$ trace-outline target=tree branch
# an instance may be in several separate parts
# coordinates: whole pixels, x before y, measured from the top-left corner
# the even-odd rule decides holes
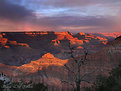
[[[62,83],[66,83],[72,86],[74,90],[74,84],[71,83],[67,81],[63,80],[61,80]]]
[[[91,71],[93,72],[85,73],[82,77],[81,75],[81,80],[86,76],[95,72],[96,71]]]
[[[87,59],[88,51],[87,52],[86,48],[84,48],[84,55],[85,53],[84,57],[84,61],[88,60]]]
[[[89,83],[91,83],[92,85],[92,83],[86,80],[81,80],[82,83],[83,81]]]
[[[76,79],[76,75],[74,71],[72,70],[65,64],[64,67],[69,71],[74,74],[74,81]]]
[[[74,47],[71,47],[70,40],[69,42],[69,46],[68,44],[71,56],[71,58],[73,58],[75,62],[76,64],[77,62],[77,61],[74,56],[73,53],[74,53],[73,49],[74,51]]]

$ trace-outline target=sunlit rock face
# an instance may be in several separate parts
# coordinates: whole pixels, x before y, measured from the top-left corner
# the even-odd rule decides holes
[[[49,33],[45,31],[41,32],[25,32],[26,35],[34,36],[47,34]]]
[[[1,38],[0,41],[0,46],[3,47],[5,46],[8,40],[7,38]]]
[[[100,33],[103,35],[107,37],[114,37],[115,38],[121,36],[121,32],[115,32],[111,33]]]
[[[65,60],[63,59],[68,59],[71,57],[65,52],[69,52],[69,43],[70,41],[71,46],[78,50],[78,53],[76,54],[82,54],[84,48],[88,49],[90,54],[95,53],[99,51],[105,46],[107,46],[108,39],[105,38],[97,35],[84,33],[81,32],[77,34],[73,34],[69,32],[63,31],[65,32],[57,32],[49,31],[43,32],[45,31],[41,31],[39,32],[11,32],[1,33],[0,36],[0,62],[10,65],[15,65],[19,66],[24,64],[32,62],[30,61],[32,60],[36,60],[42,57],[42,55],[48,53],[48,52],[52,54],[56,57]]]
[[[1,72],[4,68],[6,73],[6,74],[13,73],[15,77],[14,80],[18,79],[31,80],[35,81],[36,82],[42,82],[46,84],[49,88],[49,91],[53,91],[53,89],[57,89],[54,91],[73,91],[72,87],[70,85],[62,83],[61,81],[64,80],[68,81],[72,83],[74,81],[72,73],[69,72],[64,66],[64,64],[69,65],[67,66],[71,68],[69,69],[73,69],[74,66],[74,70],[75,74],[77,72],[76,67],[73,60],[72,59],[64,60],[57,58],[52,54],[50,53],[46,53],[40,58],[34,61],[31,61],[30,63],[19,66],[9,66],[2,64],[0,64],[0,70]],[[100,74],[108,76],[109,74],[108,72],[113,68],[115,68],[119,63],[121,59],[121,38],[121,37],[117,38],[112,42],[107,46],[109,47],[105,47],[100,51],[98,52],[93,54],[89,54],[87,57],[87,60],[83,66],[81,66],[81,76],[85,74],[86,73],[91,73],[84,77],[84,79],[90,81],[88,82],[93,82],[95,81],[95,77]],[[89,85],[88,83],[83,83],[82,82],[81,87]],[[79,59],[83,56],[81,55],[76,58]]]
[[[54,55],[50,54],[52,53],[48,53],[44,55],[43,54],[42,58],[51,58],[49,59],[54,58],[55,58]]]
[[[106,46],[106,45],[108,41],[108,39],[98,36],[96,36],[92,34],[84,33],[81,32],[75,35],[74,36],[80,40],[83,40],[83,45],[80,45],[83,47],[91,51],[88,52],[92,53],[95,53],[99,51],[105,46]]]
[[[4,35],[0,34],[0,48],[4,47],[6,44],[8,40],[7,38],[3,38],[3,36]]]
[[[113,40],[117,37],[121,36],[121,32],[114,32],[112,33],[91,33],[94,35],[102,37],[107,39],[111,41],[112,40]]]
[[[62,66],[68,62],[68,60],[62,60],[55,57],[53,57],[55,56],[49,53],[48,53],[44,55],[43,54],[42,58],[39,59],[34,61],[30,61],[32,62],[28,64],[25,64],[19,67],[19,69],[25,72],[31,73],[36,72],[43,69],[43,67],[47,67],[46,68],[49,66]]]
[[[16,46],[22,46],[29,47],[29,45],[25,43],[19,43],[16,41],[12,41],[10,40],[6,37],[6,38],[2,36],[6,36],[7,35],[5,33],[1,33],[0,36],[0,47],[3,48],[8,48]]]
[[[91,42],[91,40],[96,40],[95,43],[97,40],[98,44],[99,42],[103,44],[103,43],[109,41],[107,39],[99,36],[96,36],[92,34],[86,34],[81,32],[75,35],[78,39],[83,39],[84,41],[88,41],[87,40]]]
[[[68,32],[63,32],[59,33],[54,33],[58,36],[57,37],[55,40],[51,40],[56,43],[58,42],[58,46],[62,40],[66,40],[71,41],[69,42],[73,45],[83,45],[83,40],[79,40],[78,38],[74,38],[72,33]]]
[[[55,57],[62,59],[66,59],[70,57],[66,53],[65,55],[65,51],[70,51],[68,50],[69,42],[70,40],[71,45],[75,47],[81,51],[77,52],[80,54],[82,53],[82,49],[86,47],[86,48],[90,48],[88,49],[93,51],[90,51],[90,53],[94,53],[98,51],[99,51],[99,49],[103,48],[107,42],[106,41],[103,37],[101,40],[101,37],[96,39],[97,38],[93,35],[88,35],[85,33],[80,32],[79,34],[75,35],[69,32],[66,32],[66,31],[58,33],[59,32],[51,32],[53,31],[45,32],[42,31],[38,32],[17,32],[11,33],[13,32],[5,33],[1,33],[0,38],[1,49],[0,50],[4,48],[5,49],[1,51],[1,54],[7,51],[10,51],[6,53],[5,56],[2,57],[1,60],[11,60],[13,61],[9,64],[12,65],[12,64],[16,65],[16,63],[21,65],[25,63],[29,63],[31,60],[32,59],[40,58],[42,57],[38,54],[44,54],[49,52],[53,54],[54,54]],[[17,55],[16,57],[16,51],[18,51],[19,58]],[[24,62],[24,59],[28,61]],[[33,53],[33,54],[30,52],[31,50]],[[20,52],[23,54],[19,54]],[[25,56],[21,55],[24,54]],[[5,58],[8,57],[8,59]],[[12,54],[14,55],[9,55]],[[15,61],[18,60],[17,62]],[[13,53],[14,51],[15,53]],[[29,52],[26,52],[27,51]]]

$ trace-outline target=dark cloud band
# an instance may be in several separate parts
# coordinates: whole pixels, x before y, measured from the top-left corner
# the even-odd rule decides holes
[[[0,18],[3,18],[8,19],[14,21],[14,20],[21,21],[22,19],[26,19],[28,17],[33,16],[32,11],[31,10],[27,10],[25,7],[18,5],[12,4],[6,0],[0,0]]]

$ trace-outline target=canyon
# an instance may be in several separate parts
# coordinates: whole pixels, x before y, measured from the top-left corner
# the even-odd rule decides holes
[[[104,34],[100,33],[96,34],[87,33],[83,33],[81,32],[77,34],[73,34],[69,32],[64,31],[59,33],[55,32],[5,32],[0,34],[0,72],[4,73],[14,81],[22,79],[23,80],[31,80],[35,82],[41,82],[48,86],[49,90],[50,91],[73,91],[73,89],[71,85],[61,82],[64,80],[75,85],[74,80],[74,76],[65,68],[65,64],[76,73],[76,66],[73,62],[73,60],[68,52],[70,52],[69,46],[69,42],[70,44],[75,49],[75,53],[74,56],[75,56],[77,60],[83,57],[84,53],[83,53],[85,49],[89,51],[88,52],[87,60],[84,65],[81,66],[81,76],[88,74],[84,77],[84,81],[85,79],[91,83],[83,82],[81,84],[81,89],[85,86],[90,86],[94,81],[96,76],[100,74],[105,75],[109,75],[109,71],[113,68],[114,68],[120,63],[121,57],[120,58],[121,52],[121,38],[119,33]]]
[[[92,35],[94,34],[83,33],[81,32],[77,34],[73,34],[69,32],[60,32],[60,33],[48,31],[49,32],[42,32],[42,31],[40,32],[4,32],[0,34],[0,62],[2,62],[9,65],[16,65],[20,66],[20,65],[28,63],[32,60],[35,60],[41,58],[44,54],[48,53],[48,52],[52,54],[56,57],[62,59],[66,59],[70,58],[66,53],[65,55],[65,51],[69,51],[68,48],[68,44],[70,40],[71,45],[78,49],[79,51],[77,52],[81,54],[83,49],[85,48],[89,50],[90,53],[95,53],[102,49],[104,46],[108,46],[106,45],[109,39],[103,37]],[[110,41],[114,40],[114,36],[112,40],[112,37]]]

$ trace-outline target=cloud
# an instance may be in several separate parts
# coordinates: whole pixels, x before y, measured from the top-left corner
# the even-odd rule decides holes
[[[20,3],[23,4],[23,1],[24,1],[24,4],[28,6],[30,5],[31,6],[38,7],[36,8],[40,7],[43,8],[41,7],[46,8],[53,8],[51,7],[62,8],[62,7],[65,8],[63,7],[67,8],[71,8],[74,7],[72,8],[77,7],[84,6],[88,7],[86,6],[100,5],[105,5],[106,6],[107,5],[112,6],[116,5],[115,6],[119,5],[120,7],[121,3],[121,0],[16,0],[12,0],[15,2],[16,1],[16,3]]]
[[[121,27],[120,25],[121,23],[121,18],[119,14],[121,13],[121,1],[119,0],[113,1],[115,0],[0,0],[0,20],[1,18],[0,25],[0,30],[23,31],[27,30],[29,31],[33,31],[38,30],[36,31],[42,30],[46,31],[50,30],[55,31],[70,30],[71,32],[74,31],[81,31],[86,32],[93,31],[97,32],[114,31],[120,31]]]
[[[100,15],[104,16],[107,15],[111,15],[109,16],[120,14],[121,12],[121,0],[115,0],[117,1],[113,0],[10,0],[19,5],[20,5],[20,4],[29,9],[31,9],[35,11],[35,12],[39,12],[46,16],[47,15],[51,15],[56,16],[57,12],[58,13],[63,16],[68,14],[68,15],[70,14],[75,16],[76,15],[80,16],[85,15],[93,16]],[[61,10],[63,11],[60,11]]]
[[[53,17],[37,18],[39,19],[35,21],[33,20],[32,20],[27,24],[22,25],[22,24],[20,25],[24,26],[23,29],[24,28],[23,30],[25,30],[29,28],[29,30],[36,31],[34,30],[40,31],[38,30],[43,31],[41,30],[46,31],[63,31],[63,30],[74,32],[79,31],[88,32],[92,31],[95,32],[93,31],[98,32],[103,32],[108,31],[106,32],[119,31],[121,28],[119,24],[120,22],[121,21],[117,22],[117,20],[113,20],[113,17],[96,17],[92,16],[88,17],[90,16],[81,17],[77,16],[79,17],[75,16],[63,16],[59,17],[55,16],[57,17]],[[19,28],[20,29],[22,30],[22,28],[23,27]]]
[[[11,20],[14,21],[21,21],[28,18],[29,17],[30,17],[34,16],[31,10],[29,10],[22,6],[18,5],[12,4],[6,0],[0,0],[0,18],[5,19]]]
[[[106,26],[113,25],[113,21],[109,18],[105,17],[101,17],[87,16],[83,17],[79,16],[65,16],[57,17],[59,16],[55,17],[47,17],[38,19],[38,23],[37,21],[38,24],[48,25],[63,26]]]
[[[85,32],[89,32],[93,31],[94,32],[107,32],[120,31],[121,27],[120,24],[120,19],[114,19],[114,17],[105,17],[99,16],[101,17],[97,16],[98,17],[91,16],[84,16],[86,17],[77,16],[79,17],[75,16],[57,16],[55,17],[41,17],[37,19],[33,18],[26,21],[20,22],[21,23],[16,22],[12,22],[8,21],[5,20],[4,22],[0,23],[0,25],[3,25],[0,28],[0,30],[9,31],[65,31],[78,32],[80,31]]]

